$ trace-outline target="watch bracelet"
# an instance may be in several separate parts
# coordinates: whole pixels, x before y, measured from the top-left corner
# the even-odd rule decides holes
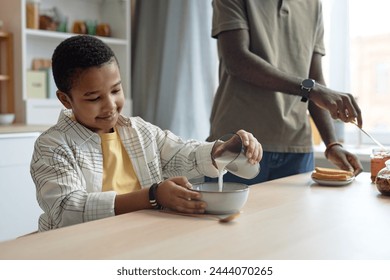
[[[157,201],[157,189],[159,186],[159,185],[161,182],[157,183],[154,183],[149,189],[149,203],[151,204],[152,208],[157,209],[162,209],[162,207]]]

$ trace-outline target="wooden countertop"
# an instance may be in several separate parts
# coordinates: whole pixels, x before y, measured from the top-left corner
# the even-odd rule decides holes
[[[14,124],[10,125],[0,125],[0,134],[4,134],[21,133],[38,132],[42,132],[46,130],[51,126],[49,125],[35,125],[17,124]]]
[[[46,232],[39,233],[0,243],[0,259],[109,259],[168,260],[177,259],[188,260],[192,259],[205,260],[219,259],[248,260],[252,259],[293,260],[390,259],[390,245],[387,239],[390,235],[390,197],[381,196],[371,181],[369,172],[361,174],[350,185],[333,187],[316,185],[310,178],[310,172],[251,186],[249,197],[241,215],[230,224],[221,224],[212,219],[181,216],[169,214],[153,210],[145,210]]]

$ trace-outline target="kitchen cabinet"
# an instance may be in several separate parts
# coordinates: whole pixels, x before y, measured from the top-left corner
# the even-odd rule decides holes
[[[42,211],[37,202],[35,187],[30,174],[30,164],[34,143],[39,134],[38,132],[31,132],[29,133],[0,133],[0,214],[0,241],[16,238],[19,236],[27,234],[37,230],[39,217]]]
[[[0,102],[1,106],[0,109],[0,113],[14,113],[14,109],[13,74],[13,33],[4,32],[0,30]]]
[[[26,5],[29,0],[16,0],[14,1],[7,1],[7,5],[2,5],[0,12],[0,18],[4,23],[4,27],[14,34],[14,70],[16,118],[16,122],[30,124],[55,124],[62,106],[55,98],[36,99],[28,98],[26,82],[27,73],[31,68],[34,59],[50,59],[55,47],[63,40],[75,34],[71,33],[74,22],[85,22],[108,23],[111,33],[110,37],[99,37],[113,49],[119,61],[123,86],[127,101],[127,107],[123,109],[125,114],[131,114],[130,85],[130,8],[131,0],[71,0],[67,1],[59,0],[39,0],[39,12],[58,10],[67,20],[66,32],[52,31],[27,28],[26,13]],[[53,96],[54,92],[50,92],[47,96]]]

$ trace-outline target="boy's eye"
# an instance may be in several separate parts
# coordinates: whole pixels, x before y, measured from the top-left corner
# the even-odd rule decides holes
[[[120,93],[120,89],[115,89],[111,92],[114,94],[118,93],[119,91]]]
[[[92,101],[96,101],[100,98],[98,97],[91,99],[87,99],[87,101],[94,102]]]

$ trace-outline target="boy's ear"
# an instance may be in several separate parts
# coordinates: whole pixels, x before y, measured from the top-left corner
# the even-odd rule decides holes
[[[59,101],[66,107],[64,108],[71,109],[72,109],[72,106],[70,101],[70,97],[65,93],[61,91],[57,90],[56,94],[58,99],[59,99]]]

